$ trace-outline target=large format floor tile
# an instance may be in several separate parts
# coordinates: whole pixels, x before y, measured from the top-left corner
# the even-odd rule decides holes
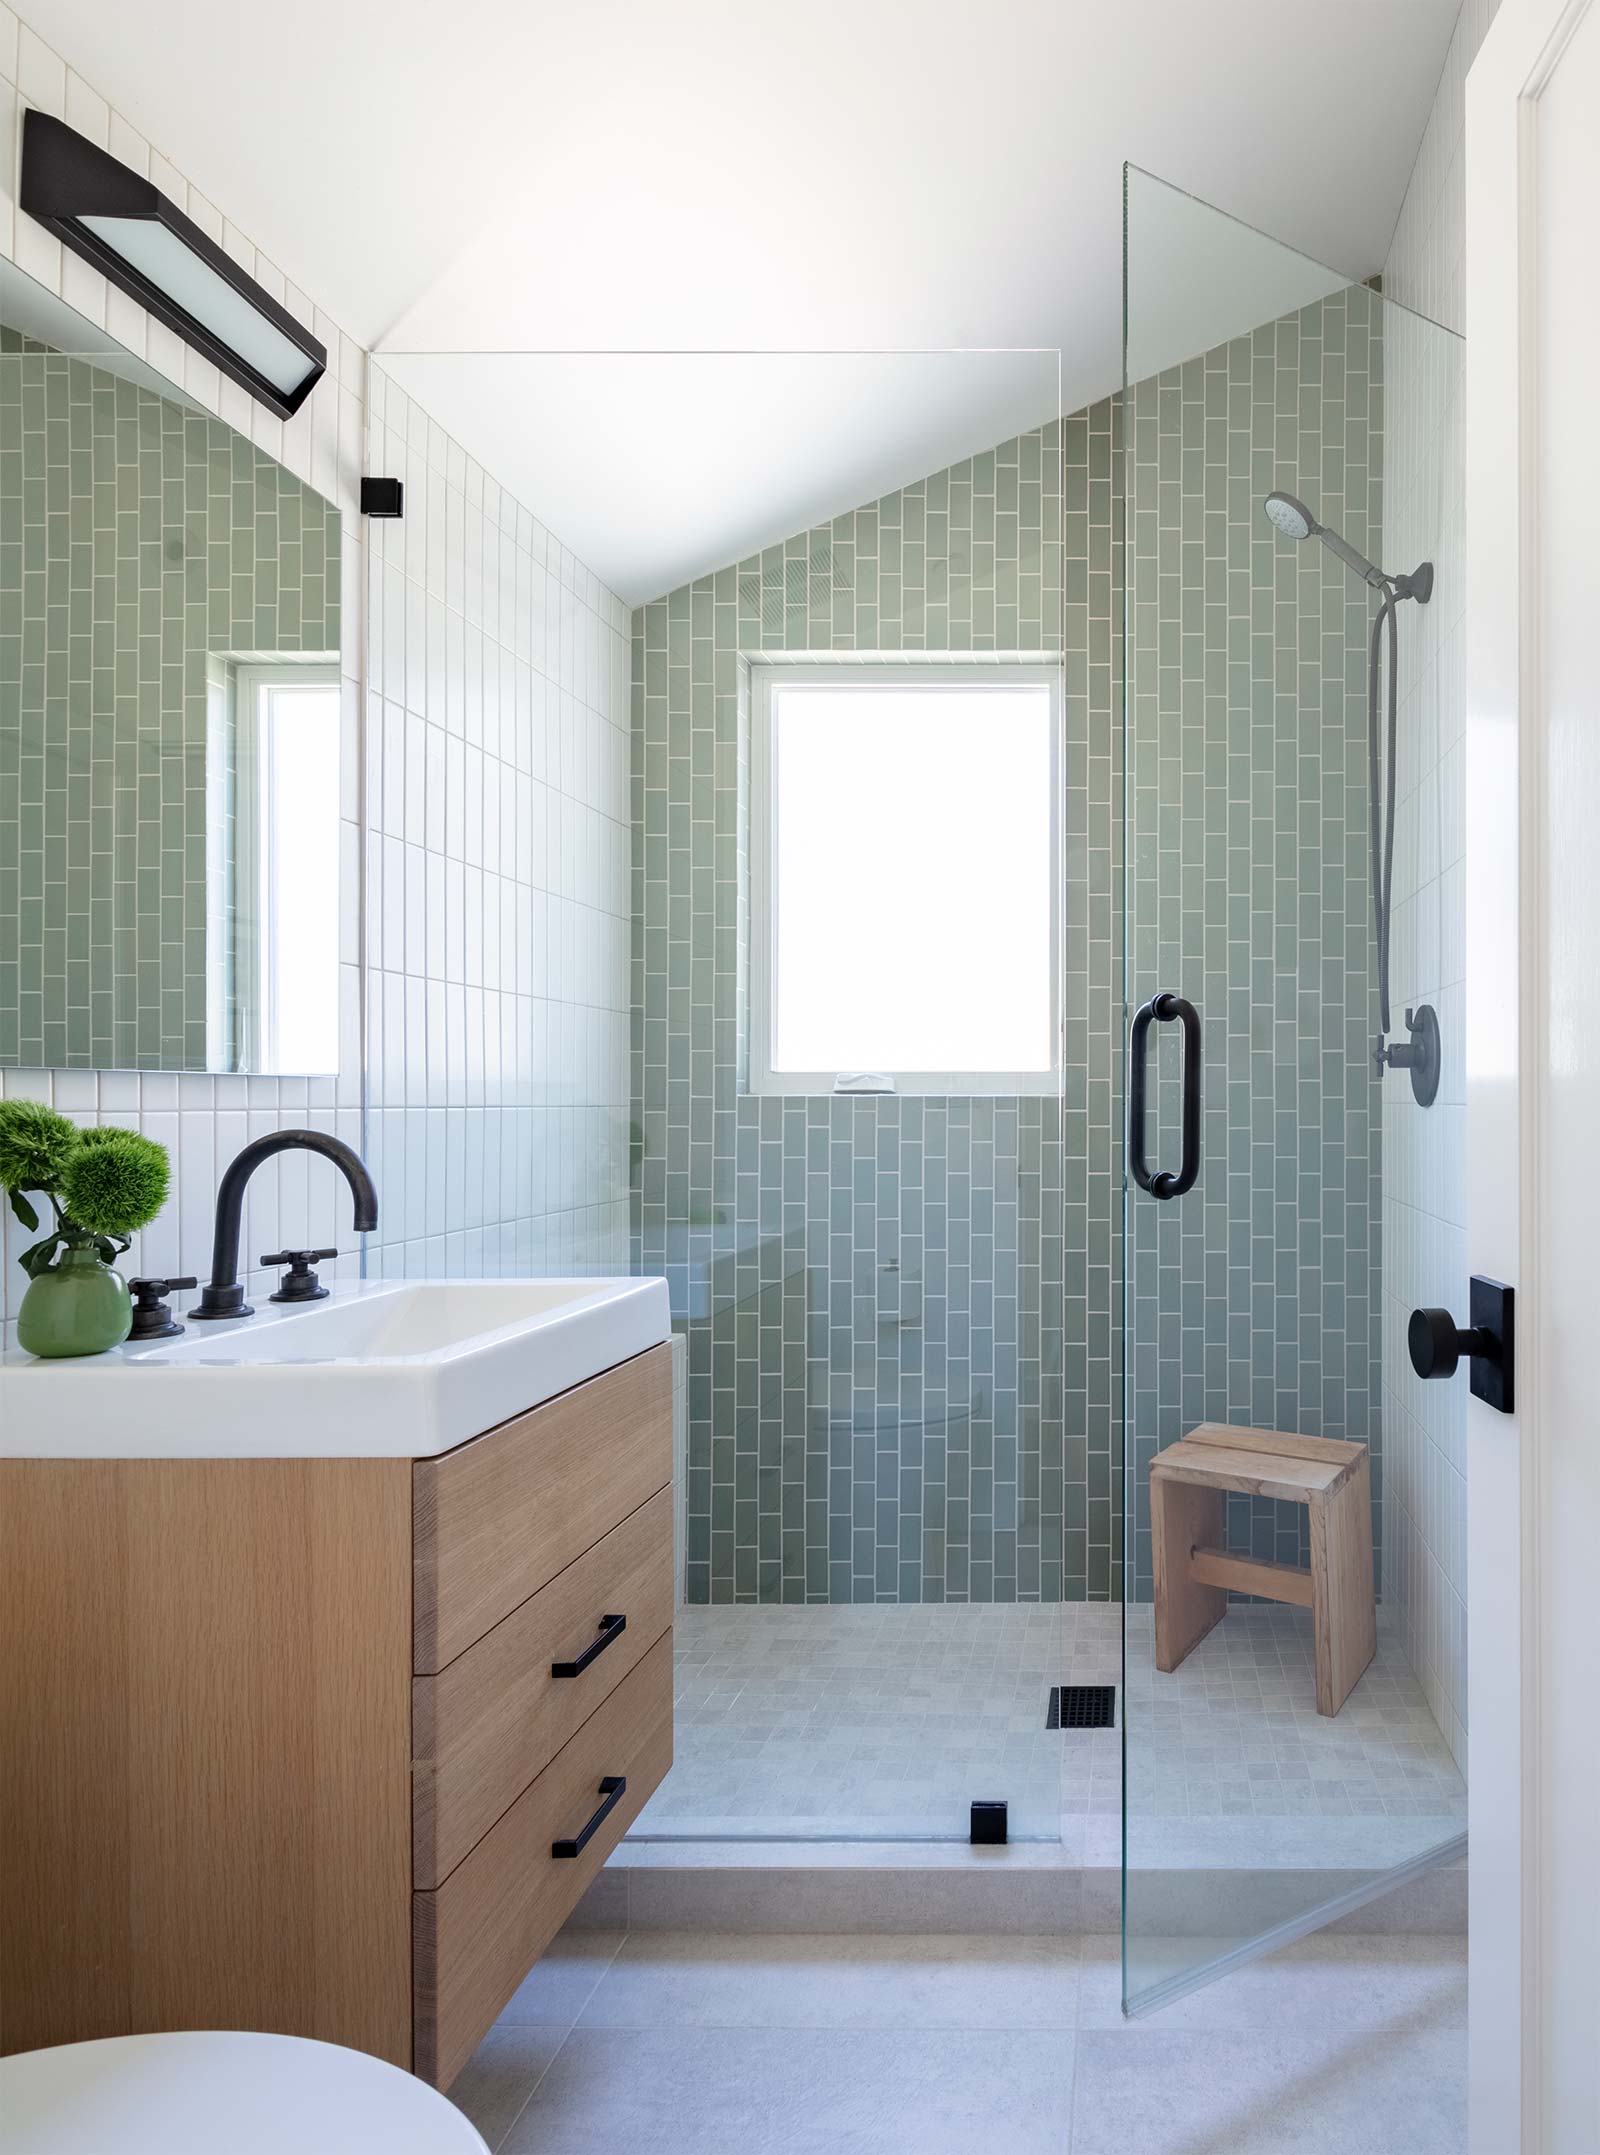
[[[545,2025],[567,2029],[574,2025],[626,1941],[623,1931],[570,1929],[560,1934],[516,1991],[501,2015],[501,2024]]]
[[[584,2029],[763,2028],[886,2030],[1071,2031],[1078,2008],[1079,1940],[1072,1938],[901,1937],[864,1935],[818,1937],[645,1933],[629,1938],[592,1993],[578,2020]]]
[[[1323,1933],[1223,1978],[1144,2022],[1122,2021],[1117,1939],[590,1932],[566,1934],[524,1985],[451,2092],[499,2155],[578,2155],[644,2147],[656,2155],[1048,2155],[1395,2155],[1460,2155],[1465,2146],[1465,1940]]]
[[[1314,2028],[1303,2019],[1280,2030],[1170,2032],[1150,2024],[1078,2036],[1070,2155],[1305,2155],[1463,2155],[1465,2144],[1465,2034],[1394,2037],[1366,2029]]]
[[[931,2033],[699,2028],[637,2031],[579,2029],[569,2037],[503,2146],[503,2155],[617,2155],[617,2150],[650,2150],[652,2155],[946,2155],[970,2155],[982,2147],[1012,2155],[1067,2155],[1072,2036],[1063,2034]]]
[[[489,2033],[449,2090],[451,2100],[464,2111],[493,2151],[499,2148],[566,2040],[568,2029],[514,2024],[503,2019]]]
[[[1215,1981],[1165,2007],[1140,2025],[1167,2031],[1332,2028],[1369,2030],[1395,2036],[1434,2034],[1464,2027],[1466,2008],[1465,1938],[1333,1934],[1322,1932]],[[1093,1937],[1082,1940],[1079,2028],[1120,2029],[1126,2026],[1121,2013],[1121,1951],[1116,1938]],[[1172,1943],[1169,1957],[1174,1965],[1199,1966],[1206,1941],[1186,1937]]]

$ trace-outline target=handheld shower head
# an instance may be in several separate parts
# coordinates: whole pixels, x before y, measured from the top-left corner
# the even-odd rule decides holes
[[[1373,588],[1382,591],[1386,583],[1383,573],[1345,541],[1338,533],[1320,523],[1307,506],[1296,497],[1282,490],[1274,490],[1266,496],[1263,505],[1267,516],[1277,530],[1297,542],[1314,536]]]
[[[1375,1054],[1376,1063],[1412,1069],[1414,1094],[1422,1105],[1431,1104],[1437,1088],[1437,1047],[1417,1038],[1435,1014],[1425,1005],[1414,1020],[1410,1009],[1405,1015],[1413,1036],[1412,1045],[1390,1044],[1390,946],[1397,727],[1397,602],[1408,598],[1427,604],[1433,588],[1433,564],[1424,560],[1411,574],[1388,577],[1333,530],[1321,523],[1301,500],[1284,490],[1274,489],[1263,498],[1264,513],[1277,531],[1297,543],[1314,536],[1379,595],[1380,602],[1372,624],[1368,683],[1369,787],[1372,884],[1377,941],[1381,1032]],[[1387,790],[1380,799],[1380,660],[1387,635]]]
[[[1265,496],[1264,509],[1269,520],[1282,534],[1299,542],[1314,534],[1320,534],[1322,528],[1305,505],[1292,495],[1282,490],[1274,490]]]

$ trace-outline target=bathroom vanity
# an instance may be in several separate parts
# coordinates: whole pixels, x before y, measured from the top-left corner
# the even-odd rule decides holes
[[[0,1909],[0,2048],[8,2052],[114,2034],[207,2026],[279,2031],[360,2047],[447,2087],[667,1771],[672,1757],[671,1354],[663,1283],[620,1281],[379,1283],[341,1289],[318,1307],[76,1364],[0,1363]]]

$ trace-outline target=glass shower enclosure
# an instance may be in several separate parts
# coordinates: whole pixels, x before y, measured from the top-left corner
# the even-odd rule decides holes
[[[1431,323],[1133,168],[1125,190],[1125,375],[1122,406],[1122,909],[1127,1064],[1123,1217],[1124,2009],[1150,2012],[1230,1967],[1461,1855],[1464,1830],[1464,1642],[1449,1634],[1454,1497],[1447,1430],[1404,1370],[1404,1313],[1449,1263],[1460,1176],[1460,960],[1441,943],[1438,882],[1454,865],[1450,787],[1459,777],[1438,684],[1460,651],[1458,339]],[[1442,1023],[1442,1063],[1430,1064],[1425,1002]]]
[[[1009,1839],[1056,1842],[1077,1751],[1049,1721],[1068,1610],[1110,1577],[1109,1274],[1101,1257],[1090,1362],[1081,1269],[1088,1217],[1114,1201],[1108,1141],[1093,1168],[1052,1030],[1089,911],[1076,772],[1089,751],[1083,667],[1087,605],[1063,600],[1063,484],[1090,481],[1109,529],[1109,430],[1061,420],[1058,354],[995,351],[382,354],[389,376],[544,519],[533,548],[630,633],[631,738],[606,744],[631,770],[630,828],[620,830],[590,772],[570,769],[563,713],[532,726],[534,822],[528,983],[537,1010],[601,934],[631,936],[630,1054],[608,1103],[624,1120],[633,1268],[667,1279],[681,1366],[675,1764],[631,1836],[663,1843],[967,1841],[974,1803],[1005,1808]],[[632,863],[604,921],[573,902],[571,860],[622,843]],[[1020,1044],[1005,962],[1025,968],[1043,1022]],[[619,508],[596,482],[596,465],[627,473]],[[1114,1055],[1115,1015],[1105,994],[1099,1054]],[[1000,745],[1010,730],[1015,783],[1006,799]],[[1101,673],[1108,675],[1109,606],[1100,608]],[[774,953],[774,900],[794,934]],[[1080,1006],[1066,988],[1070,1066]],[[1021,822],[1038,838],[1023,878]],[[543,632],[568,635],[564,601]],[[1081,1432],[1099,1416],[1093,1467]]]
[[[580,763],[566,713],[517,669],[502,694],[528,747],[535,848],[516,874],[517,965],[545,1037],[595,938],[631,953],[630,995],[601,1013],[600,1135],[628,1232],[608,1231],[604,1261],[667,1277],[681,1361],[675,1766],[634,1829],[663,1863],[728,1861],[706,1844],[966,1841],[974,1803],[1005,1803],[1019,1858],[1108,1904],[1121,1867],[1127,2010],[1139,2013],[1459,1852],[1465,1751],[1459,1448],[1447,1390],[1409,1376],[1403,1322],[1414,1303],[1457,1304],[1463,964],[1445,900],[1461,873],[1459,742],[1446,719],[1460,667],[1458,341],[1418,316],[1139,172],[1128,174],[1124,383],[1065,413],[1056,353],[383,354],[384,367],[488,471],[505,452],[549,599],[534,624],[546,647],[573,634],[580,588],[631,645],[599,773]],[[974,671],[1055,684],[1054,876],[1019,931],[1051,913],[1060,1043],[1052,1071],[918,1083],[838,1038],[788,1074],[759,998],[783,816],[769,752],[808,696],[962,692]],[[907,969],[904,898],[858,819],[835,867],[812,799],[811,906],[858,990]],[[980,726],[946,796],[932,862],[964,866],[988,755]],[[1378,873],[1391,921],[1386,1025],[1373,908],[1371,668],[1378,670]],[[627,517],[594,493],[592,443],[604,427],[628,470]],[[526,1073],[539,1108],[577,1112],[570,1055]],[[933,734],[903,750],[880,813],[902,821]],[[1442,1046],[1428,1105],[1410,1051],[1428,1005]],[[572,864],[592,855],[622,864],[597,910]],[[1111,1729],[1070,1725],[1121,1679]],[[621,538],[668,532],[671,548],[631,552]]]

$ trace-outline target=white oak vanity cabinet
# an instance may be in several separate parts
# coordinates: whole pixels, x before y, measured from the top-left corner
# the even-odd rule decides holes
[[[0,2048],[7,2052],[127,2032],[224,2027],[286,2032],[356,2046],[448,2086],[667,1771],[672,1757],[671,1347],[661,1344],[437,1457],[0,1459]]]

